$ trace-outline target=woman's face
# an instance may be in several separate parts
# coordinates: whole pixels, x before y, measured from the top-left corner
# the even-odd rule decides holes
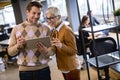
[[[46,13],[46,20],[49,26],[50,24],[51,27],[55,27],[56,28],[58,24],[59,20],[58,16],[55,16],[49,13]]]
[[[89,26],[89,25],[90,22],[88,18],[85,22],[85,25],[88,26]]]
[[[90,22],[88,18],[86,21],[86,24],[89,24]]]
[[[46,14],[46,20],[48,24],[49,25],[53,27],[55,26],[55,16],[48,14]]]

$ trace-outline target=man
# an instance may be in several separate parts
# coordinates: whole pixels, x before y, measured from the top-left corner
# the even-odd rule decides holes
[[[99,25],[100,23],[93,15],[91,10],[87,12],[87,15],[91,17],[92,26]]]
[[[91,25],[93,26],[100,25],[100,23],[93,15],[92,10],[91,10],[87,12],[87,14],[90,18],[91,16]],[[109,30],[104,30],[102,31],[101,31],[95,34],[97,34],[97,37],[105,37],[109,35]]]
[[[10,41],[8,49],[9,55],[14,56],[14,55],[18,55],[18,60],[17,62],[19,66],[19,74],[20,80],[51,80],[50,75],[50,70],[47,63],[48,63],[49,57],[52,53],[52,47],[50,47],[48,48],[41,43],[39,42],[35,44],[37,46],[33,49],[30,49],[26,47],[25,48],[26,40],[42,37],[48,36],[50,35],[50,31],[49,28],[41,23],[38,22],[42,9],[42,5],[38,2],[34,1],[32,2],[31,2],[27,5],[26,10],[27,17],[26,21],[25,21],[20,24],[19,24],[13,28],[10,38]]]
[[[69,26],[65,25],[61,19],[61,15],[59,9],[56,7],[49,7],[46,12],[46,18],[48,25],[49,25],[56,30],[52,30],[53,36],[51,43],[53,44],[51,45],[56,47],[56,57],[58,69],[61,70],[65,80],[80,80],[80,70],[81,66],[77,55],[77,50],[74,34],[72,30]]]

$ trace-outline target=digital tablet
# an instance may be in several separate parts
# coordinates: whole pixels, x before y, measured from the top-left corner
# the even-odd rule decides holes
[[[50,47],[51,45],[50,41],[50,37],[42,37],[34,39],[26,40],[26,47],[30,49],[32,49],[36,48],[36,44],[37,42],[41,42],[43,44],[47,47]]]

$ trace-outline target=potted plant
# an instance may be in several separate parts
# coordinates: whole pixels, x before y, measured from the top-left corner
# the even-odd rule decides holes
[[[120,16],[120,8],[114,11],[113,12],[114,16]]]
[[[116,9],[118,10],[113,11],[113,16],[114,14],[117,25],[119,25],[119,28],[118,28],[120,31],[120,8]]]

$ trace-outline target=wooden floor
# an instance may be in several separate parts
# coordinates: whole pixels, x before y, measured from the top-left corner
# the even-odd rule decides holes
[[[17,64],[13,64],[15,65],[8,65],[8,67],[5,72],[0,72],[0,80],[19,80],[18,72],[18,68]],[[49,63],[50,68],[51,72],[51,76],[52,80],[64,80],[62,75],[60,71],[58,70],[55,57],[53,57],[51,61]],[[90,71],[90,77],[91,79],[89,80],[98,80],[97,75],[97,73],[95,69],[90,67],[89,69]],[[80,77],[81,75],[81,80],[88,80],[87,70],[85,69],[86,70],[81,70],[81,74]],[[115,73],[113,74],[112,75],[116,78],[113,79],[109,79],[112,80],[120,80],[120,79],[119,79],[115,77],[120,76],[115,74]]]
[[[49,65],[50,63],[50,68],[52,73],[51,77],[52,75],[52,80],[64,80],[62,75],[60,71],[57,69],[56,60],[54,57],[52,61],[50,61]],[[95,70],[91,68],[90,67],[91,80],[97,80],[97,74]],[[88,80],[87,70],[81,70],[81,74],[80,77],[81,75],[81,80]],[[52,65],[53,64],[55,65]]]
[[[19,80],[18,73],[18,66],[14,64],[15,65],[8,65],[8,67],[6,71],[4,72],[0,72],[0,80]],[[53,56],[52,60],[49,62],[49,65],[51,70],[51,74],[52,80],[64,80],[62,75],[60,71],[57,69],[56,58]],[[89,80],[99,80],[97,78],[97,74],[96,70],[90,67],[89,70],[90,68],[90,75],[91,79]],[[88,80],[87,70],[81,70],[81,74],[80,77],[81,75],[81,80]],[[111,36],[115,37],[116,36],[112,34],[114,33],[110,33]],[[110,80],[114,80],[116,79],[112,79]],[[80,60],[81,60],[81,59],[79,56]]]
[[[18,67],[15,63],[14,65],[8,65],[8,67],[5,72],[0,72],[0,80],[19,80],[18,73]],[[52,80],[64,80],[62,75],[60,71],[58,70],[56,62],[56,58],[54,56],[51,61],[50,60],[49,65],[51,70],[51,74]],[[91,78],[91,80],[97,80],[97,75],[96,71],[90,68]],[[88,80],[87,75],[87,74],[86,70],[81,70],[81,73],[80,77],[81,75],[81,80]]]

